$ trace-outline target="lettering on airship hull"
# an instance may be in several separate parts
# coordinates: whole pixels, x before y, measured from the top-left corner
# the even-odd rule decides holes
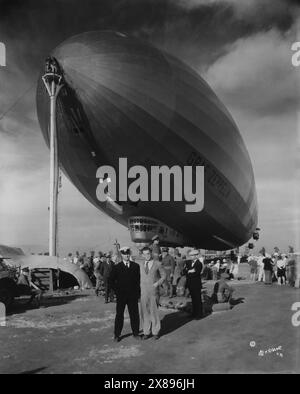
[[[170,168],[167,166],[150,166],[150,176],[146,167],[137,165],[127,169],[127,158],[120,158],[119,162],[118,181],[116,172],[113,166],[102,166],[97,169],[96,177],[100,180],[96,190],[97,199],[102,202],[106,202],[109,196],[109,200],[124,202],[129,200],[130,202],[145,201],[159,202],[160,201],[171,201],[173,196],[173,201],[190,203],[185,205],[185,212],[200,212],[204,207],[204,166],[195,166],[195,174],[193,166],[183,166],[183,171],[180,166],[175,165]],[[128,179],[134,180],[128,185]]]
[[[205,170],[205,176],[208,184],[209,184],[213,187],[226,199],[229,197],[230,193],[230,188],[226,180],[222,177],[220,175],[208,162],[208,161],[201,156],[201,155],[196,152],[193,151],[186,161],[189,166],[193,166],[193,168],[200,165],[200,166],[204,166]]]

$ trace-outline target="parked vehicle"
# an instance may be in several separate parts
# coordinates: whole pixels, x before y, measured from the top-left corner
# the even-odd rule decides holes
[[[14,279],[14,272],[4,263],[2,259],[0,261],[0,302],[2,303],[8,308],[12,305],[14,298],[17,293],[16,294],[17,287],[16,283]]]

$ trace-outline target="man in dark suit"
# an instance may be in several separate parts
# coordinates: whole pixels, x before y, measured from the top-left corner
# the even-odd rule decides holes
[[[140,268],[138,264],[130,260],[130,248],[124,247],[120,249],[122,257],[122,261],[113,267],[110,277],[110,283],[112,288],[116,294],[117,299],[116,308],[116,313],[114,333],[114,340],[119,343],[124,321],[124,313],[126,305],[127,305],[130,318],[131,327],[133,332],[134,339],[140,339],[139,332],[139,313],[138,302],[141,293],[140,286]]]
[[[189,254],[189,259],[186,263],[185,272],[187,280],[186,281],[186,285],[189,290],[191,295],[193,312],[192,313],[192,317],[195,319],[201,319],[203,315],[201,290],[202,288],[201,274],[203,270],[203,264],[199,258],[199,250],[192,250]]]
[[[103,279],[104,288],[105,292],[105,303],[112,302],[113,302],[114,297],[113,295],[113,291],[110,285],[110,275],[111,275],[114,264],[111,260],[111,258],[110,253],[105,253],[104,258],[105,256],[105,260],[101,263],[99,270],[100,275]]]

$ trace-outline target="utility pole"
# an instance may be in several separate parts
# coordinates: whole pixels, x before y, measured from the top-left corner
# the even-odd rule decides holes
[[[57,256],[57,212],[58,190],[59,173],[58,158],[58,145],[57,140],[56,117],[56,102],[60,91],[63,86],[63,76],[59,66],[55,58],[46,58],[45,73],[42,77],[42,79],[50,98],[50,194],[49,217],[49,256]]]

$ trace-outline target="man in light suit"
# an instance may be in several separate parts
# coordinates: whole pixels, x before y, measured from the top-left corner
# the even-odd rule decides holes
[[[203,314],[202,305],[202,295],[201,297],[202,283],[201,276],[204,266],[200,259],[199,252],[198,250],[192,250],[189,254],[189,259],[186,263],[185,272],[187,280],[186,281],[186,285],[190,292],[192,300],[192,306],[193,310],[192,317],[197,320],[202,318]]]
[[[159,288],[166,278],[166,274],[159,261],[153,259],[151,251],[149,247],[143,247],[142,253],[144,261],[139,263],[140,265],[141,287],[140,313],[143,332],[143,339],[148,339],[152,333],[155,339],[159,339],[159,334],[161,326],[158,307],[159,299]]]

